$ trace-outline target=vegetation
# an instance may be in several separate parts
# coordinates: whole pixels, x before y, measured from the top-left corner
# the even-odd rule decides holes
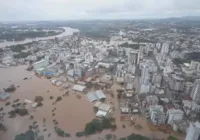
[[[10,104],[10,102],[6,102],[5,106],[9,106]]]
[[[14,45],[16,46],[12,46],[10,47],[11,51],[16,52],[22,52],[20,51],[27,49],[23,46],[25,45]]]
[[[126,42],[126,43],[121,44],[120,47],[129,48],[135,49],[139,49],[139,44],[130,44]]]
[[[14,103],[21,101],[19,100],[21,99],[17,99],[12,102]]]
[[[186,54],[186,56],[185,57],[189,60],[200,61],[200,52],[194,52]]]
[[[17,88],[13,85],[12,85],[7,88],[3,90],[6,92],[14,92],[16,89]]]
[[[132,134],[128,136],[127,139],[128,140],[150,140],[150,138],[137,134]]]
[[[1,107],[0,110],[0,112],[3,111],[3,107]]]
[[[96,132],[100,132],[105,129],[111,129],[115,130],[116,129],[116,125],[112,123],[115,121],[114,120],[113,118],[102,118],[102,120],[96,119],[94,119],[90,122],[86,124],[85,129],[85,134],[88,135],[95,134]]]
[[[51,101],[54,97],[52,96],[50,96]]]
[[[120,138],[119,140],[150,140],[150,138],[137,134],[133,134],[135,133],[132,134],[127,137]]]
[[[85,136],[85,132],[83,131],[79,132],[77,132],[76,135],[76,137],[80,137]]]
[[[30,55],[32,54],[29,52],[21,52],[19,53],[15,55],[14,54],[14,58],[18,59],[22,58],[25,58],[29,56]]]
[[[34,100],[36,102],[41,102],[45,99],[41,96],[36,96]]]
[[[20,134],[15,136],[15,140],[35,140],[34,133],[32,130],[28,130],[27,132],[23,133]]]
[[[105,134],[105,140],[116,140],[116,136],[111,134],[107,134],[106,136]]]
[[[65,132],[61,129],[56,127],[55,129],[55,133],[56,132],[58,136],[63,137],[71,137],[71,135],[70,134]]]
[[[16,112],[13,110],[9,112],[8,113],[10,118],[14,118],[16,116]]]
[[[123,138],[118,139],[120,140],[127,140],[127,139],[123,137]]]
[[[22,109],[16,109],[15,112],[21,116],[29,115],[28,114],[28,110],[24,108],[20,108]]]
[[[42,102],[38,102],[37,107],[39,107],[43,106],[43,103]]]
[[[185,63],[189,62],[188,61],[187,59],[175,58],[171,61],[174,61],[172,62],[178,65]]]
[[[53,30],[45,31],[41,28],[37,28],[36,30],[38,31],[29,30],[28,28],[16,28],[17,29],[5,28],[6,29],[1,28],[1,31],[2,33],[6,31],[6,33],[2,34],[0,32],[0,40],[14,41],[12,40],[14,39],[16,41],[22,41],[26,39],[26,38],[30,38],[43,37],[56,35],[61,33],[65,31],[62,29],[55,28],[57,29],[55,30],[59,30],[59,32],[55,32],[53,28]],[[16,30],[21,30],[23,31],[18,31]],[[47,30],[49,29],[45,28],[43,29],[47,29]],[[26,31],[24,30],[26,29]]]
[[[62,98],[61,96],[58,96],[56,100],[57,103],[59,101],[63,99]]]
[[[3,132],[7,131],[7,129],[1,122],[0,125],[0,131],[5,131]]]
[[[170,135],[167,139],[170,140],[177,140],[179,139],[175,137]]]

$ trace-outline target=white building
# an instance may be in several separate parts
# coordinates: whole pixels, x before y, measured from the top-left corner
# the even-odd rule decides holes
[[[199,66],[200,63],[196,61],[191,61],[190,68],[190,69],[197,70]]]
[[[40,69],[45,67],[49,65],[49,60],[48,59],[44,59],[42,60],[37,62],[33,64],[34,70]]]
[[[126,89],[128,90],[132,90],[134,88],[134,84],[135,76],[129,75],[131,74],[126,74],[126,80],[125,78],[126,82]]]
[[[146,93],[144,94],[146,94],[150,92],[150,84],[141,84],[140,90],[140,94]]]
[[[161,50],[161,54],[163,54],[168,53],[169,49],[169,44],[167,43],[163,43]]]
[[[163,124],[165,123],[166,117],[165,113],[163,112],[164,110],[163,106],[159,105],[151,105],[149,106],[149,110],[150,118],[151,120],[154,125]]]
[[[135,74],[136,68],[136,66],[131,64],[129,64],[128,67],[128,72],[133,73],[131,74]]]
[[[141,70],[141,73],[140,84],[145,84],[149,83],[149,76],[148,67],[144,65]]]
[[[125,82],[125,76],[126,72],[121,70],[122,71],[116,71],[115,78],[116,82],[121,83]]]
[[[88,63],[92,63],[94,61],[92,53],[88,52],[90,53],[85,54],[85,62]]]
[[[154,73],[156,74],[153,74],[152,80],[152,84],[156,86],[156,87],[160,87],[162,79],[162,75],[158,73]]]
[[[158,101],[158,97],[154,95],[149,95],[151,96],[146,96],[146,101],[148,105],[157,105],[159,100]]]
[[[172,108],[174,109],[169,109],[167,112],[168,119],[167,122],[168,124],[172,124],[174,122],[172,121],[178,120],[182,120],[183,118],[184,112],[183,111],[179,109],[176,109]]]
[[[194,86],[193,86],[191,94],[191,98],[199,104],[200,104],[200,79],[196,79],[195,83],[194,81]]]
[[[185,140],[200,140],[200,123],[198,122],[194,123],[190,123],[190,126],[189,126]]]

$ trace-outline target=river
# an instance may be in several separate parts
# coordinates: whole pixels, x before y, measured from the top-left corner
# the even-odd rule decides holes
[[[30,43],[34,41],[46,40],[53,39],[56,37],[58,37],[58,38],[71,35],[75,32],[79,32],[79,31],[78,29],[74,29],[69,27],[64,27],[62,28],[66,30],[62,33],[57,35],[45,37],[37,37],[33,39],[28,38],[22,41],[10,41],[0,42],[0,48],[4,48],[3,47],[15,45],[22,44]]]

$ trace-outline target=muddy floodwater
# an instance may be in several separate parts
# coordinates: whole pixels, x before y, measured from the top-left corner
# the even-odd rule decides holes
[[[7,132],[0,134],[0,140],[13,140],[16,134],[22,133],[28,130],[29,126],[35,121],[39,124],[40,134],[44,134],[45,140],[58,140],[69,139],[73,140],[82,139],[88,139],[95,140],[100,138],[98,137],[104,138],[106,134],[115,134],[118,138],[126,136],[132,133],[136,133],[152,137],[165,138],[170,135],[159,132],[153,132],[147,127],[145,118],[140,118],[136,115],[136,124],[142,125],[143,129],[141,130],[137,130],[129,125],[130,123],[120,121],[120,111],[118,110],[119,104],[116,98],[107,97],[107,99],[113,102],[116,109],[114,113],[114,117],[116,118],[117,130],[113,132],[109,130],[104,131],[99,134],[93,135],[87,138],[76,138],[76,132],[84,130],[85,124],[95,118],[95,114],[93,108],[93,104],[89,102],[85,95],[80,93],[76,93],[70,89],[69,96],[64,96],[62,96],[65,92],[60,90],[60,88],[52,85],[50,80],[36,77],[33,72],[29,72],[25,70],[28,66],[17,66],[19,67],[0,69],[0,89],[6,88],[12,84],[19,86],[15,92],[11,94],[11,97],[5,102],[0,101],[0,107],[4,108],[3,112],[5,113],[3,124],[8,128]],[[30,115],[23,117],[18,116],[15,118],[8,118],[8,112],[11,111],[13,102],[14,100],[19,99],[23,103],[25,99],[32,101],[34,101],[35,96],[41,96],[44,98],[43,105],[44,106],[33,109],[30,104],[27,103],[26,107],[27,107]],[[53,120],[58,120],[58,127],[62,128],[66,132],[71,133],[71,138],[61,138],[56,135],[54,131],[55,124],[54,126]],[[53,105],[53,103],[58,95],[63,97],[62,100]],[[116,94],[117,85],[114,84],[112,88],[115,94]],[[52,111],[55,107],[56,109],[54,112],[56,116],[52,116]],[[6,106],[4,104],[9,101],[12,105]],[[81,99],[76,98],[76,94],[80,94]],[[43,125],[43,118],[47,119],[45,125]],[[122,128],[122,124],[126,124],[126,128]],[[52,101],[49,96],[53,96],[54,98]],[[30,114],[34,117],[31,121]],[[28,80],[22,80],[27,76]],[[49,133],[51,133],[51,137],[47,137]],[[45,132],[42,130],[47,129]]]

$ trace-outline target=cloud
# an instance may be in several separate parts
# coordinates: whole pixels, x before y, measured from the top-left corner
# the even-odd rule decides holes
[[[127,18],[131,19],[140,18],[158,18],[176,16],[195,16],[200,14],[200,0],[0,0],[0,21],[9,20],[54,20],[61,19],[59,20],[76,19],[110,19],[108,18],[117,19],[122,19]]]

